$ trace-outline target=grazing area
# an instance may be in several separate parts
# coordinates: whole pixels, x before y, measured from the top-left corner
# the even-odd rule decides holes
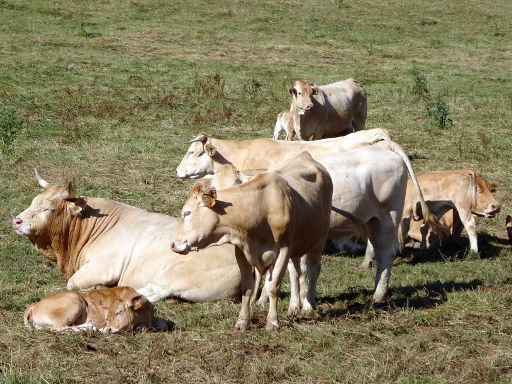
[[[512,382],[512,249],[505,226],[506,215],[512,213],[512,4],[510,0],[482,1],[375,1],[333,0],[313,2],[287,1],[94,1],[0,0],[0,355],[0,383],[254,383],[377,383],[437,383],[441,382],[504,383]],[[153,212],[178,216],[194,182],[177,178],[175,170],[189,145],[185,143],[201,132],[223,139],[271,138],[277,114],[290,106],[289,88],[301,78],[325,85],[351,76],[366,90],[368,105],[366,128],[384,128],[409,153],[416,173],[434,170],[472,169],[500,185],[494,195],[502,211],[493,219],[477,218],[479,253],[469,252],[466,232],[459,243],[439,250],[405,252],[395,258],[387,302],[371,305],[375,270],[358,269],[364,255],[326,249],[317,286],[317,311],[310,315],[286,318],[290,287],[286,277],[279,302],[280,331],[272,334],[265,333],[267,308],[253,307],[252,321],[244,333],[232,332],[233,322],[240,309],[240,300],[226,299],[215,302],[191,303],[168,299],[154,303],[157,316],[175,324],[168,332],[112,335],[84,331],[55,334],[24,327],[24,308],[42,297],[66,289],[66,281],[54,263],[40,255],[27,238],[16,235],[10,223],[42,190],[33,174],[34,166],[49,183],[65,185],[72,181],[77,195],[115,200]]]

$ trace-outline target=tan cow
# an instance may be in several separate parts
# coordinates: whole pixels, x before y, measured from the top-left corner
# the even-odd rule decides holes
[[[512,217],[511,215],[507,215],[506,220],[506,227],[508,235],[509,241],[512,242]]]
[[[186,254],[192,249],[201,249],[208,246],[229,243],[236,245],[241,252],[236,254],[242,277],[242,306],[235,329],[242,330],[247,327],[250,316],[250,298],[254,287],[253,266],[263,275],[268,270],[272,276],[267,287],[270,302],[266,328],[269,332],[278,328],[277,300],[283,275],[290,258],[294,261],[296,275],[301,275],[300,258],[305,255],[305,262],[308,266],[309,275],[300,277],[306,284],[300,295],[305,305],[314,308],[316,280],[320,271],[320,260],[329,224],[332,193],[332,182],[327,170],[311,158],[308,153],[303,153],[273,172],[259,174],[246,183],[222,190],[215,190],[211,186],[205,187],[203,182],[196,183],[189,198],[185,204],[172,247],[173,251]]]
[[[500,204],[496,201],[492,194],[497,188],[496,184],[488,182],[481,174],[472,170],[467,169],[463,170],[434,171],[416,175],[425,199],[429,208],[449,230],[450,237],[459,236],[464,227],[469,237],[471,251],[478,252],[475,216],[493,218],[501,209]],[[438,246],[449,238],[440,238],[425,228],[422,228],[423,220],[415,221],[414,218],[421,217],[421,211],[417,207],[418,202],[416,193],[409,181],[407,188],[403,218],[402,228],[404,239],[404,244],[422,248],[429,248]]]
[[[327,85],[317,86],[308,80],[300,80],[288,91],[292,96],[290,111],[293,117],[293,128],[300,140],[315,140],[344,135],[364,129],[367,113],[367,103],[365,91],[354,79],[350,78],[345,80]]]
[[[192,301],[216,300],[228,296],[237,296],[240,292],[240,274],[233,261],[235,250],[231,245],[201,251],[201,257],[177,255],[170,251],[171,238],[178,226],[178,219],[158,213],[152,213],[114,201],[91,197],[76,197],[72,187],[52,186],[35,173],[45,192],[35,197],[30,207],[13,219],[12,226],[18,234],[28,237],[38,250],[55,263],[68,281],[67,290],[97,288],[118,285],[125,285],[136,289],[152,302],[170,296]]]
[[[382,129],[373,129],[356,132],[346,136],[309,142],[291,141],[278,141],[270,139],[258,139],[241,141],[233,140],[223,140],[214,138],[202,133],[188,142],[191,144],[177,169],[177,177],[194,179],[214,174],[217,167],[223,164],[232,163],[238,170],[259,169],[268,169],[280,163],[293,158],[304,151],[309,152],[315,159],[332,154],[343,152],[360,147],[370,145],[389,138],[389,133]]]
[[[373,218],[370,239],[365,259],[375,257],[379,260],[375,286],[374,301],[383,301],[387,293],[392,261],[398,247],[398,232],[406,187],[406,175],[408,171],[415,186],[420,191],[411,163],[406,154],[400,146],[382,135],[381,130],[368,130],[358,132],[339,138],[308,142],[291,142],[262,139],[243,141],[228,141],[211,138],[204,134],[199,135],[193,142],[178,168],[176,173],[181,177],[199,178],[208,174],[212,174],[224,164],[231,163],[238,169],[267,168],[271,169],[281,162],[291,161],[289,155],[299,147],[306,149],[317,160],[329,170],[334,184],[333,206],[340,211],[333,210],[328,238],[337,239],[344,237],[359,237],[362,232],[346,214],[351,214],[366,223]],[[423,200],[422,204],[429,226],[441,233],[443,229],[434,216],[429,213],[428,208]],[[365,214],[365,218],[355,215],[355,207]],[[325,156],[334,157],[326,162]],[[365,196],[374,200],[365,200]],[[375,192],[382,188],[382,193]],[[349,177],[351,182],[346,182]]]
[[[43,297],[41,300],[28,306],[24,314],[24,322],[27,327],[31,325],[37,329],[45,329],[56,332],[68,330],[96,330],[106,333],[112,333],[153,328],[161,331],[166,330],[165,320],[154,317],[154,307],[145,297],[129,287],[115,287],[113,288],[85,291],[61,292]]]
[[[273,139],[278,140],[281,132],[284,131],[286,132],[285,140],[289,141],[293,139],[294,133],[295,135],[293,124],[293,116],[289,110],[284,110],[279,113],[277,117],[276,122],[274,129]]]

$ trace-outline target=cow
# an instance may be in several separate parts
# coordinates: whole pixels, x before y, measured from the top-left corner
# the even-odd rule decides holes
[[[293,117],[290,110],[283,110],[278,114],[275,125],[274,130],[273,139],[278,140],[281,132],[284,131],[286,132],[285,140],[289,141],[292,140],[295,133],[293,126]]]
[[[315,140],[344,135],[364,129],[367,113],[367,103],[365,91],[354,79],[350,78],[332,84],[317,86],[308,80],[300,80],[295,82],[294,86],[289,89],[292,99],[290,109],[293,119],[293,128],[300,140]]]
[[[118,287],[86,291],[73,291],[61,292],[46,296],[39,301],[28,306],[24,314],[24,324],[28,327],[32,326],[37,329],[44,329],[55,332],[70,330],[93,330],[111,334],[120,332],[153,328],[161,331],[166,330],[167,326],[165,320],[154,317],[154,308],[147,298],[129,287],[119,286]]]
[[[341,137],[309,142],[289,141],[278,141],[270,139],[258,139],[241,141],[217,139],[202,133],[190,141],[190,147],[176,170],[178,177],[195,179],[214,174],[217,167],[223,164],[232,163],[238,170],[261,169],[268,169],[283,161],[291,159],[304,151],[308,152],[315,158],[346,151],[362,146],[366,146],[389,138],[389,133],[383,129],[376,128],[357,132]]]
[[[506,228],[508,235],[509,241],[512,242],[512,217],[511,215],[507,215],[506,220]]]
[[[191,140],[192,144],[176,170],[179,177],[199,178],[212,173],[224,164],[231,163],[238,169],[271,168],[290,159],[289,154],[294,152],[299,146],[310,153],[312,157],[328,168],[332,175],[334,188],[333,197],[333,205],[343,207],[345,197],[351,198],[350,192],[351,184],[347,184],[341,175],[338,179],[331,170],[336,170],[354,167],[354,171],[366,169],[366,163],[374,167],[379,161],[383,153],[390,152],[388,157],[401,160],[393,165],[395,171],[385,171],[398,176],[406,169],[419,195],[422,196],[412,165],[406,153],[400,146],[389,139],[387,132],[377,129],[356,132],[340,138],[308,142],[278,142],[268,139],[261,139],[242,141],[218,140],[202,134]],[[390,261],[400,246],[398,242],[386,249],[393,238],[399,242],[398,233],[402,209],[396,206],[398,214],[389,215],[377,210],[368,214],[388,216],[386,220],[392,224],[382,226],[375,224],[370,228],[376,233],[371,236],[366,249],[365,260],[361,266],[367,268],[366,261],[372,259],[377,252],[379,267],[378,267],[373,298],[374,302],[382,302],[387,294],[389,277],[391,269]],[[341,208],[336,215],[332,215],[328,239],[336,239],[349,236],[361,237],[365,230],[359,225],[354,225],[357,221],[348,219],[352,211]],[[426,218],[426,224],[442,237],[446,230],[430,212],[424,200],[420,197],[420,203]],[[359,194],[364,192],[366,178],[371,174],[362,172],[354,174],[353,179]],[[396,197],[404,200],[407,183],[402,177],[389,181],[399,186]],[[331,154],[335,156],[342,155],[344,151],[347,154],[334,161],[330,169],[321,159]],[[379,241],[375,250],[371,238],[380,239],[381,231],[387,231],[385,236],[389,236],[386,244]],[[375,195],[374,190],[379,190],[382,179],[375,177],[370,197]],[[361,152],[361,158],[354,155]],[[370,149],[375,147],[375,153]],[[366,147],[369,151],[363,151]],[[353,162],[350,156],[354,156]]]
[[[417,195],[412,185],[408,183],[403,216],[402,231],[404,239],[404,244],[419,248],[427,249],[439,246],[450,238],[459,236],[464,227],[469,237],[470,251],[478,252],[475,216],[491,218],[501,211],[501,207],[492,194],[496,190],[497,185],[488,181],[479,173],[469,169],[462,170],[433,171],[417,175],[424,197],[431,212],[436,215],[449,231],[449,237],[441,238],[432,233],[430,229],[422,227],[421,212],[417,207]],[[415,221],[414,218],[420,219]]]
[[[67,290],[80,289],[103,288],[117,285],[130,286],[153,302],[168,297],[174,297],[190,301],[210,301],[239,295],[241,278],[238,269],[233,261],[235,250],[232,244],[201,251],[201,257],[177,255],[170,250],[171,238],[178,226],[178,219],[162,214],[149,212],[114,201],[92,197],[77,197],[71,184],[67,187],[48,184],[36,171],[36,177],[45,191],[34,198],[30,207],[13,219],[12,227],[20,235],[27,237],[44,256],[57,263],[58,268],[68,281]]]
[[[277,310],[277,300],[283,275],[289,259],[293,260],[294,268],[289,269],[291,274],[301,275],[300,259],[303,255],[309,275],[299,277],[305,284],[301,294],[304,305],[314,308],[316,280],[320,271],[320,260],[328,229],[333,186],[329,174],[325,168],[311,158],[310,154],[305,152],[271,172],[258,174],[249,181],[223,190],[217,190],[201,181],[197,182],[182,210],[182,215],[172,246],[173,251],[186,254],[191,250],[228,243],[235,244],[240,251],[236,254],[242,277],[242,306],[234,330],[243,330],[247,327],[250,317],[250,300],[254,287],[253,266],[262,276],[268,270],[271,276],[267,289],[270,301],[266,328],[268,332],[279,329]]]

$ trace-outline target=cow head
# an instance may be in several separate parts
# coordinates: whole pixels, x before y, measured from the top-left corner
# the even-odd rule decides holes
[[[312,97],[318,93],[318,87],[308,80],[298,80],[292,88],[289,89],[289,92],[292,96],[292,103],[295,107],[299,114],[302,115],[314,109],[314,105]]]
[[[211,183],[204,181],[198,181],[193,188],[190,196],[183,208],[180,220],[171,247],[172,251],[183,254],[187,254],[191,250],[195,250],[206,247],[219,239],[212,239],[212,235],[218,222],[217,212],[215,212],[217,201],[217,196],[216,189],[209,184]]]
[[[195,138],[189,141],[191,144],[187,151],[187,152],[176,170],[178,178],[190,178],[195,179],[200,178],[208,174],[214,174],[214,157],[216,153],[216,149],[211,145],[209,137],[206,134],[202,133]]]
[[[40,177],[39,173],[35,169],[36,177],[39,183],[45,190],[44,192],[34,198],[29,208],[28,208],[12,220],[12,227],[19,235],[26,236],[35,244],[42,237],[49,237],[53,227],[62,228],[62,223],[71,216],[79,216],[87,204],[85,199],[81,197],[76,198],[74,190],[70,182],[67,188],[62,186],[52,186]]]
[[[108,307],[102,307],[106,322],[102,332],[110,334],[126,331],[137,330],[140,328],[149,328],[154,314],[154,307],[148,300],[146,297],[134,291],[133,296],[116,300]]]
[[[476,195],[472,208],[472,213],[478,216],[486,217],[491,218],[500,212],[501,208],[500,204],[496,201],[492,193],[496,191],[497,187],[497,184],[488,181],[479,173],[475,172],[473,176],[475,181]]]

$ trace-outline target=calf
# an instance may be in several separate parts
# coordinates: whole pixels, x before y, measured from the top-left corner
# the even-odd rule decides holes
[[[154,308],[147,298],[129,287],[116,287],[87,291],[77,291],[61,292],[43,297],[39,302],[34,303],[27,307],[24,316],[24,324],[29,327],[31,323],[37,329],[46,329],[56,332],[68,330],[84,330],[88,329],[97,330],[106,333],[116,333],[124,331],[138,330],[153,327],[161,330],[165,330],[165,323],[162,319],[154,318]]]
[[[289,110],[283,110],[278,114],[275,125],[273,139],[278,140],[281,132],[284,131],[286,132],[285,140],[289,141],[293,139],[294,134],[293,121],[293,116]]]
[[[407,190],[402,218],[402,232],[404,244],[418,248],[428,248],[435,247],[455,236],[459,236],[464,227],[469,237],[471,251],[478,252],[475,216],[493,218],[501,209],[500,204],[496,201],[492,194],[497,188],[496,184],[488,182],[480,173],[467,169],[465,170],[433,171],[417,175],[424,197],[431,212],[435,214],[449,231],[446,237],[440,238],[423,226],[421,208],[418,208],[418,196],[410,181],[407,186]]]
[[[253,266],[263,275],[268,270],[271,276],[267,289],[270,301],[266,330],[270,331],[278,329],[277,300],[282,278],[289,259],[293,260],[295,273],[301,275],[301,298],[305,306],[313,308],[315,304],[314,289],[320,269],[320,260],[328,229],[332,195],[332,181],[326,169],[304,152],[283,166],[272,172],[259,174],[246,183],[237,185],[218,191],[203,182],[196,183],[189,198],[185,204],[172,247],[172,251],[186,254],[191,250],[229,243],[237,246],[236,258],[242,274],[242,306],[235,330],[244,330],[248,325],[250,314],[250,299],[254,285]],[[309,265],[307,276],[303,276],[299,259],[304,255],[303,262]]]

